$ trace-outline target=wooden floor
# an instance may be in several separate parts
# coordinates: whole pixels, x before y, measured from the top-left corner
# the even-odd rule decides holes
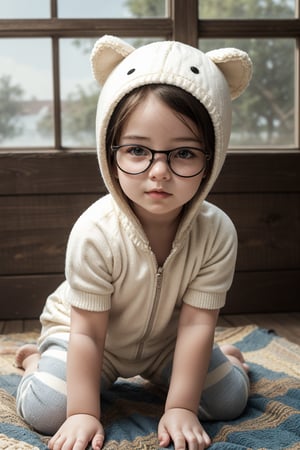
[[[293,313],[287,313],[265,314],[230,315],[219,316],[219,326],[242,326],[251,324],[255,324],[260,327],[275,331],[277,335],[284,337],[290,341],[300,345],[300,312]]]
[[[284,337],[289,340],[300,345],[300,312],[294,313],[259,314],[235,315],[221,315],[219,319],[218,325],[227,327],[238,326],[242,326],[251,324],[255,324],[262,328],[271,329],[275,331],[280,336]],[[38,320],[18,320],[14,321],[0,321],[0,333],[3,334],[19,332],[38,331],[40,328]]]

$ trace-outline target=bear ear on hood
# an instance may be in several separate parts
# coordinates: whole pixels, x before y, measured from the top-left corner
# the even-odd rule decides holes
[[[121,39],[117,37],[108,35],[103,35],[95,44],[92,52],[90,57],[91,61],[92,70],[94,77],[101,87],[102,86],[114,68],[125,58],[136,49]]]
[[[234,48],[221,48],[219,49],[207,52],[206,55],[214,62],[224,75],[229,87],[232,100],[240,96],[247,87],[250,81],[252,74],[252,63],[247,53],[241,50]]]

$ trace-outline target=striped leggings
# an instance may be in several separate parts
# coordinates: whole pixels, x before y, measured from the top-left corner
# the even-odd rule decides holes
[[[68,340],[68,334],[62,333],[47,338],[40,348],[41,356],[37,371],[22,378],[17,390],[17,410],[27,423],[41,433],[50,435],[54,434],[66,418],[66,363]],[[228,420],[238,417],[243,411],[247,403],[249,392],[249,380],[247,375],[238,367],[231,364],[217,345],[213,349],[199,408],[199,420]],[[155,378],[155,382],[168,386],[171,372],[172,362],[170,361]],[[102,390],[109,387],[108,377],[101,379]]]

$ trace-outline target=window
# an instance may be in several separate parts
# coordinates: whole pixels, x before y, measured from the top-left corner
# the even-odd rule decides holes
[[[232,148],[276,149],[285,148],[299,148],[299,47],[300,33],[299,0],[225,0],[221,9],[219,0],[145,0],[141,2],[137,0],[85,0],[84,4],[79,0],[26,0],[26,4],[21,0],[12,0],[0,3],[0,150],[27,149],[91,149],[95,148],[94,119],[99,88],[92,78],[89,63],[90,51],[96,39],[105,33],[119,35],[137,46],[152,40],[163,39],[178,39],[197,46],[204,51],[225,46],[242,48],[249,53],[254,63],[254,73],[250,87],[243,96],[234,102],[233,119],[233,130],[230,144]]]

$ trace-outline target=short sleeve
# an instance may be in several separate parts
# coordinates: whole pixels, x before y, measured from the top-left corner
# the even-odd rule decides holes
[[[113,292],[113,286],[111,280],[113,257],[109,237],[105,231],[105,220],[98,221],[99,212],[97,209],[100,205],[95,204],[81,216],[75,224],[70,234],[67,247],[66,258],[65,272],[68,285],[68,291],[67,300],[73,306],[92,311],[104,311],[110,309],[111,305],[111,296]]]
[[[183,299],[184,302],[195,307],[211,309],[218,309],[224,306],[227,292],[231,286],[234,274],[237,251],[237,234],[234,226],[231,220],[224,212],[215,207],[206,214],[195,232],[202,236],[202,242],[205,241],[205,245],[201,249],[203,256],[199,265],[195,276],[191,281]]]

